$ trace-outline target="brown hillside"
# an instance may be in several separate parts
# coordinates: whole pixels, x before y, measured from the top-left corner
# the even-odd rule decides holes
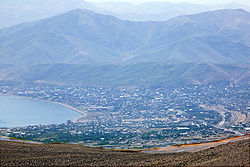
[[[62,144],[31,144],[14,142],[4,141],[0,141],[0,166],[250,166],[249,159],[249,140],[244,140],[230,143],[193,153],[182,153],[160,154],[148,154],[137,152],[123,152],[105,149],[88,147],[80,145]]]

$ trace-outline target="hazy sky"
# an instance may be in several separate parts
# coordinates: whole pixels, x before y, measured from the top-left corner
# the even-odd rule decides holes
[[[111,2],[109,1],[116,2],[128,2],[137,4],[145,2],[186,2],[202,4],[212,4],[225,3],[236,2],[245,4],[250,5],[250,0],[87,0],[85,1],[94,2]]]

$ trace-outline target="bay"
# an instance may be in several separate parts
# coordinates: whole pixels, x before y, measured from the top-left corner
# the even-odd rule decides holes
[[[64,123],[68,120],[73,120],[81,117],[83,115],[79,113],[59,104],[50,102],[44,101],[35,100],[22,98],[11,96],[0,96],[0,127],[18,127],[31,125],[50,124],[55,124]]]

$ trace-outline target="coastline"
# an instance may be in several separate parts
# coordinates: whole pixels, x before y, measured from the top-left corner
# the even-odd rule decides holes
[[[23,99],[29,100],[42,101],[46,102],[51,103],[57,104],[67,108],[75,112],[77,112],[83,115],[82,116],[82,117],[74,119],[77,120],[87,115],[86,112],[87,111],[82,111],[71,106],[70,105],[59,102],[47,100],[37,98],[31,97],[17,96],[18,95],[4,94],[0,93],[0,96],[6,96],[18,98]]]
[[[53,101],[45,100],[44,101],[50,102],[61,105],[72,110],[81,114],[84,116],[88,115],[86,113],[86,110],[85,112],[75,108],[67,104],[62,103]],[[38,100],[40,100],[39,98]]]

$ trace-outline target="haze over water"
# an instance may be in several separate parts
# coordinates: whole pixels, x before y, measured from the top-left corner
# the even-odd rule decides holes
[[[25,99],[11,96],[0,96],[0,127],[15,127],[31,125],[48,124],[54,124],[63,123],[67,121],[68,120],[73,120],[81,117],[81,114],[74,111],[59,104],[43,101]]]

